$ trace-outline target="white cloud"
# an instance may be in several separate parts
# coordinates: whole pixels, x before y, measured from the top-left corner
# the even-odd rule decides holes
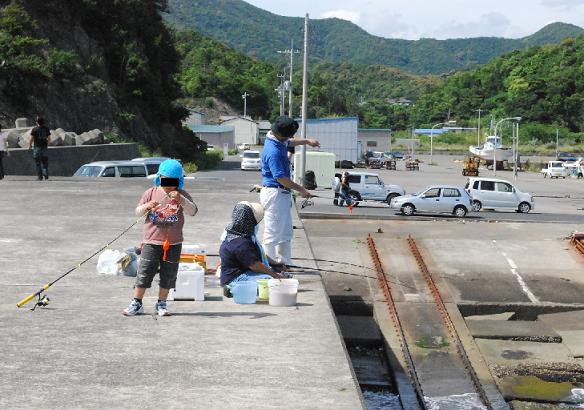
[[[553,7],[563,9],[571,9],[576,8],[582,6],[584,6],[584,0],[542,0],[541,4],[548,7]]]
[[[342,9],[338,9],[336,10],[332,10],[322,13],[322,18],[337,18],[353,22],[353,23],[358,24],[361,17],[361,13],[357,11]]]
[[[443,24],[434,31],[435,36],[439,38],[450,38],[490,36],[507,37],[514,37],[516,31],[512,26],[511,21],[505,15],[495,12],[482,14],[478,20],[463,22],[451,21]]]

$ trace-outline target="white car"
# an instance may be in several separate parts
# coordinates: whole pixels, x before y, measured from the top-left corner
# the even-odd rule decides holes
[[[454,186],[435,185],[426,188],[418,194],[408,195],[397,197],[391,200],[390,206],[393,210],[401,212],[406,216],[410,216],[416,213],[445,213],[452,214],[460,218],[464,217],[468,212],[472,211],[471,202],[471,198],[464,189]]]
[[[355,202],[370,201],[386,202],[389,205],[392,199],[405,194],[404,188],[398,185],[386,184],[380,179],[378,174],[374,173],[360,172],[350,172],[349,177],[350,195]],[[334,176],[340,180],[342,174],[338,173]]]
[[[557,178],[562,177],[564,180],[568,174],[568,172],[564,165],[564,163],[560,161],[549,161],[546,168],[543,168],[541,171],[545,179],[548,177],[553,178]]]
[[[74,177],[120,177],[124,178],[131,177],[142,177],[144,178],[148,176],[148,170],[145,163],[137,161],[99,161],[86,164],[82,166],[75,172]]]
[[[472,199],[472,210],[477,212],[483,209],[495,209],[499,208],[508,209],[515,209],[517,212],[526,213],[535,208],[534,198],[531,194],[519,191],[510,181],[488,178],[476,178],[472,177],[467,180],[465,188]]]
[[[238,150],[244,152],[242,151],[251,150],[251,145],[248,143],[243,143],[238,146]]]
[[[242,159],[241,166],[241,170],[261,170],[261,162],[260,151],[255,151],[247,150],[240,156]]]
[[[136,158],[132,159],[132,161],[145,163],[144,164],[146,165],[148,171],[148,175],[152,175],[157,173],[159,168],[159,165],[166,160],[167,160],[172,158],[166,157],[142,157],[140,158]]]

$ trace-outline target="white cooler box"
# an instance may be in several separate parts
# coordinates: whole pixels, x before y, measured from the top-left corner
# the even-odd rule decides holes
[[[187,300],[204,301],[204,270],[198,263],[179,263],[179,270],[177,274],[176,288],[169,293],[169,300]]]

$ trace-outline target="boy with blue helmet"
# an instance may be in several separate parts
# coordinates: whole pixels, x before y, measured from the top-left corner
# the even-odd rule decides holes
[[[190,195],[184,189],[184,172],[181,164],[176,160],[166,160],[160,164],[159,170],[155,178],[153,187],[144,192],[136,209],[136,216],[145,216],[144,231],[141,258],[134,288],[134,298],[129,305],[122,313],[127,316],[133,316],[144,312],[142,300],[146,290],[151,287],[152,280],[159,270],[160,276],[158,301],[155,305],[155,311],[160,316],[168,316],[166,301],[170,289],[175,287],[183,239],[184,212],[194,217],[198,210]]]

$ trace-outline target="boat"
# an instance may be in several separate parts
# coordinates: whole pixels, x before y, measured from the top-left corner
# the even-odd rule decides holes
[[[485,143],[481,146],[470,146],[469,150],[472,154],[480,157],[488,162],[492,163],[495,158],[497,162],[508,161],[512,159],[513,153],[511,149],[503,147],[501,141],[501,137],[495,136],[487,136]]]

